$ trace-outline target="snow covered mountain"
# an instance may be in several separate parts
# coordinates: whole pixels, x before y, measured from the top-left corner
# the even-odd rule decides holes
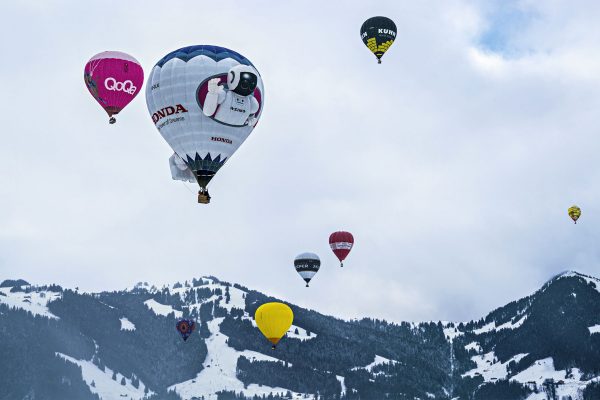
[[[567,271],[556,276],[546,283],[542,288],[532,295],[509,304],[494,311],[481,320],[450,326],[456,367],[453,372],[455,380],[460,382],[461,398],[465,398],[471,392],[483,389],[483,393],[522,393],[527,400],[558,399],[600,399],[600,338],[599,330],[600,312],[600,280],[572,271]]]
[[[81,293],[56,286],[32,286],[21,280],[7,280],[0,284],[0,399],[231,399],[254,398],[289,399],[500,399],[600,399],[600,280],[574,272],[567,272],[553,278],[534,294],[495,310],[480,320],[466,323],[437,322],[392,324],[385,321],[369,319],[346,321],[291,305],[295,315],[294,324],[275,352],[257,330],[251,317],[259,304],[276,299],[241,286],[206,277],[159,288],[143,283],[122,292]],[[176,319],[183,316],[194,318],[199,327],[185,343],[174,329]]]

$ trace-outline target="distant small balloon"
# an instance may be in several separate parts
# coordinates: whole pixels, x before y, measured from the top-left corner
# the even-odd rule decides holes
[[[177,322],[176,327],[177,331],[179,332],[182,337],[184,341],[187,341],[188,337],[192,334],[195,328],[195,321],[186,319],[182,319]]]
[[[576,225],[577,221],[581,215],[581,209],[576,205],[572,205],[568,210],[568,214],[574,222]]]
[[[354,239],[353,235],[349,232],[343,231],[339,231],[331,234],[329,238],[329,243],[332,250],[339,260],[340,262],[340,267],[343,267],[343,262],[350,252],[353,247],[354,243]]]
[[[309,283],[316,273],[319,271],[321,263],[319,258],[316,254],[307,252],[299,255],[295,258],[294,263],[295,268],[297,272],[302,278],[306,283],[306,287],[309,287]]]
[[[362,41],[377,58],[379,64],[381,64],[381,59],[385,53],[393,43],[396,38],[397,29],[395,23],[389,18],[381,16],[377,16],[368,19],[362,24],[360,32]]]

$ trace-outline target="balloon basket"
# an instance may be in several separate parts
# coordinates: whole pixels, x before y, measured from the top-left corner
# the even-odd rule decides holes
[[[114,117],[110,117],[109,120],[109,124],[114,124],[116,123],[116,119]]]
[[[209,204],[211,198],[208,192],[207,191],[205,192],[199,192],[198,195],[198,203],[201,204]]]

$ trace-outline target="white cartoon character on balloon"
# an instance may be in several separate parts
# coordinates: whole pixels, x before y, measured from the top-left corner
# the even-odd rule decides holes
[[[254,127],[257,121],[256,114],[260,107],[259,103],[254,96],[254,91],[258,82],[258,75],[255,69],[250,66],[244,65],[238,65],[231,68],[227,75],[227,88],[219,84],[220,78],[214,78],[208,81],[208,92],[204,101],[203,110],[204,115],[211,117],[220,122],[234,126],[249,126]]]

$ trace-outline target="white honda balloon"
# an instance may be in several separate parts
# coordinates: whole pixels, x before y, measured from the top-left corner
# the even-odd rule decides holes
[[[196,181],[199,185],[198,202],[206,204],[210,202],[207,186],[217,172],[252,132],[262,113],[264,98],[263,82],[258,72],[249,60],[234,51],[216,46],[201,45],[182,48],[167,55],[157,63],[150,73],[146,89],[147,106],[157,129],[174,151],[169,161],[173,179],[185,181]]]

